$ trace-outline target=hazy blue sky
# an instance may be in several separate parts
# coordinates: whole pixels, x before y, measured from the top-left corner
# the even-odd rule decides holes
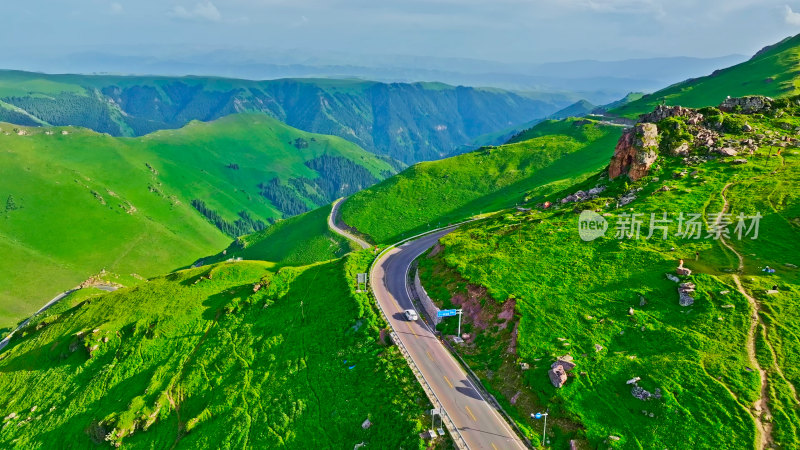
[[[685,55],[702,57],[751,53],[763,46],[800,31],[800,1],[744,0],[190,0],[6,0],[3,6],[0,49],[42,53],[48,49],[62,53],[94,49],[127,51],[138,48],[150,51],[178,51],[185,46],[219,48],[336,51],[352,54],[390,54],[464,57],[504,61],[557,61],[577,59],[615,60],[640,57]]]

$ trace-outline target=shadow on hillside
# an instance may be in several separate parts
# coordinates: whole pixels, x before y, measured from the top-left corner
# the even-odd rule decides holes
[[[127,410],[133,399],[138,396],[144,396],[144,403],[152,406],[163,391],[158,389],[148,393],[148,387],[151,383],[154,374],[169,363],[169,358],[165,358],[158,363],[153,365],[151,370],[136,373],[118,382],[109,389],[105,389],[105,384],[99,389],[86,392],[86,386],[98,373],[85,373],[86,384],[82,384],[83,390],[74,395],[61,396],[54,392],[56,398],[66,398],[67,400],[59,404],[47,405],[56,408],[51,414],[62,414],[67,410],[79,412],[72,416],[66,421],[36,436],[36,440],[46,447],[61,446],[82,448],[91,446],[92,440],[88,433],[90,427],[96,422],[104,419],[114,413],[118,414]],[[75,430],[83,430],[84,442],[63,442],[64,436],[75,435]],[[113,428],[114,424],[110,422],[107,426],[109,432]],[[159,437],[151,433],[148,438],[152,440]],[[79,403],[86,400],[90,400],[90,403]],[[170,411],[170,417],[174,415],[174,411]],[[98,372],[103,368],[98,365]],[[171,370],[166,373],[175,373]],[[164,419],[158,419],[163,423]]]

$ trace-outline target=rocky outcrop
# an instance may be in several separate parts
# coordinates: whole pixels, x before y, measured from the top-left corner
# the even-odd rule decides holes
[[[700,128],[695,135],[695,145],[699,147],[704,147],[711,148],[715,145],[718,138],[719,138],[719,134],[711,130],[704,128]]]
[[[665,105],[659,105],[653,112],[646,114],[640,116],[640,122],[657,123],[667,118],[674,117],[688,117],[687,122],[691,125],[698,125],[703,119],[703,115],[690,109],[679,106],[674,106],[670,107]]]
[[[745,96],[747,97],[735,98],[727,98],[718,108],[724,112],[733,112],[741,108],[741,113],[750,114],[760,112],[771,108],[772,98],[761,96]]]
[[[580,190],[560,200],[562,204],[574,202],[579,202],[591,199],[594,199],[598,197],[598,195],[606,190],[606,186],[598,186],[586,191]]]
[[[623,174],[627,174],[629,178],[635,181],[645,176],[650,167],[655,161],[658,155],[658,130],[656,125],[652,123],[640,123],[626,131],[618,142],[609,169],[609,178],[613,179]]]

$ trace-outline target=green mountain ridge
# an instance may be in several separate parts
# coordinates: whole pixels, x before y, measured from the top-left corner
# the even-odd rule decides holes
[[[373,153],[385,155],[407,163],[441,158],[476,137],[546,116],[574,101],[562,94],[516,93],[502,90],[450,86],[440,83],[389,84],[358,80],[314,79],[289,79],[254,81],[207,77],[178,77],[83,75],[52,75],[14,71],[0,71],[0,120],[34,127],[42,123],[59,126],[76,125],[117,136],[140,136],[161,129],[181,128],[193,119],[207,121],[238,112],[264,112],[291,126],[311,132],[340,136]]]
[[[505,208],[528,201],[561,186],[570,184],[605,165],[621,132],[621,128],[583,119],[570,119],[562,121],[547,121],[534,126],[529,137],[498,147],[487,147],[480,150],[439,161],[418,164],[393,177],[354,195],[345,202],[341,209],[342,221],[379,243],[390,243],[428,229],[463,220],[473,215]]]
[[[728,97],[740,97],[750,95],[762,95],[774,97],[794,95],[798,93],[798,68],[800,68],[800,34],[763,49],[746,62],[724,69],[719,70],[708,76],[684,81],[643,97],[609,112],[634,119],[640,114],[652,111],[654,107],[662,103],[698,108],[718,105]]]

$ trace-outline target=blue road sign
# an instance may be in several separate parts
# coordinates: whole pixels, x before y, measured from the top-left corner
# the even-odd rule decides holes
[[[533,415],[535,419],[540,419],[544,416],[540,413],[536,413]]]
[[[449,309],[451,310],[442,310],[437,312],[437,317],[447,317],[454,316],[457,314],[457,310],[453,309]]]

